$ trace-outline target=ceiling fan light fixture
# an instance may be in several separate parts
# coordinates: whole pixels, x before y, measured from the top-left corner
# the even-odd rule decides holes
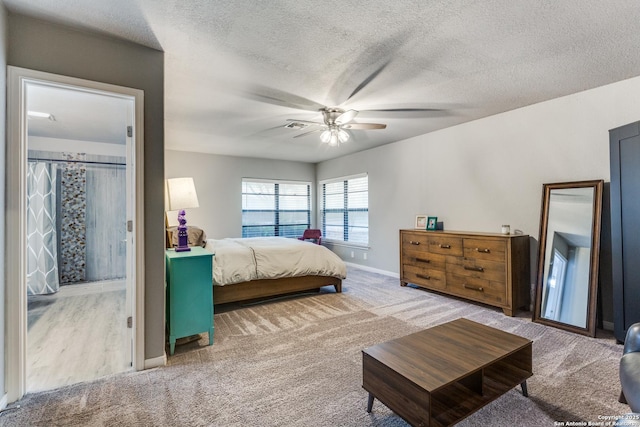
[[[348,132],[344,131],[343,129],[339,129],[338,132],[338,138],[341,143],[344,143],[348,141],[350,136]]]
[[[325,130],[320,134],[320,138],[323,143],[329,143],[331,138],[331,131],[329,130]]]
[[[323,143],[326,143],[330,146],[334,147],[349,140],[350,136],[349,133],[341,129],[337,125],[332,125],[327,129],[320,134],[320,138]]]
[[[332,131],[331,134],[330,139],[328,143],[328,145],[333,147],[338,146],[339,142],[338,136],[337,132]]]
[[[289,123],[284,127],[291,128],[296,128],[305,126],[320,126],[320,128],[294,136],[296,138],[322,130],[320,137],[321,142],[333,147],[335,147],[350,140],[351,135],[348,130],[353,129],[362,130],[385,129],[387,124],[371,123],[352,123],[352,120],[358,115],[359,111],[351,109],[346,111],[337,107],[324,107],[319,110],[323,116],[323,122],[295,119],[287,119]]]

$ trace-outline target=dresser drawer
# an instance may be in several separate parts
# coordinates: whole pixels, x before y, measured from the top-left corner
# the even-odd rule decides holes
[[[463,256],[463,251],[462,238],[447,236],[440,236],[430,235],[428,239],[428,246],[430,252],[439,254],[455,256]]]
[[[446,278],[447,284],[447,292],[459,296],[477,301],[494,305],[504,305],[506,302],[506,288],[504,283],[497,282],[468,276],[461,276],[454,274],[447,274]]]
[[[403,265],[403,277],[407,282],[433,289],[444,289],[446,286],[446,273],[442,270],[425,268],[421,268],[411,265]]]
[[[428,238],[429,236],[425,233],[414,233],[402,233],[402,247],[403,251],[428,251]]]
[[[464,257],[503,262],[505,260],[506,248],[506,243],[502,241],[483,239],[475,239],[465,238],[463,243],[464,247]]]
[[[505,282],[506,278],[506,267],[505,263],[474,258],[460,257],[451,257],[447,259],[447,270],[456,275],[474,277],[494,281]]]
[[[403,264],[413,265],[419,268],[425,268],[434,269],[445,270],[446,262],[446,256],[438,254],[428,252],[414,251],[403,251]]]

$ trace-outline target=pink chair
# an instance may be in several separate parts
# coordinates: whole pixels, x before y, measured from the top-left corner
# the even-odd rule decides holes
[[[317,229],[306,229],[304,232],[302,237],[298,237],[299,240],[315,240],[315,241],[319,246],[321,243],[321,230]]]

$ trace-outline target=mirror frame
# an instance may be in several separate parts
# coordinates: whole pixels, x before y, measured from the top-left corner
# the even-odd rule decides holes
[[[595,337],[596,327],[596,312],[600,243],[602,204],[602,199],[604,180],[592,180],[584,181],[543,184],[542,204],[540,226],[538,266],[533,321],[539,323],[584,335]],[[541,303],[544,280],[545,252],[546,250],[549,206],[551,191],[557,189],[584,188],[588,187],[594,188],[593,210],[592,214],[591,247],[589,277],[589,291],[587,305],[587,320],[585,328],[544,318],[541,317]]]

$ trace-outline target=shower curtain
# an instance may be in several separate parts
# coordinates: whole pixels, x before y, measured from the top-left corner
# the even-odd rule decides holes
[[[38,295],[56,293],[59,287],[57,253],[56,222],[56,166],[49,162],[37,162],[29,161],[27,175],[27,279],[28,295]]]

